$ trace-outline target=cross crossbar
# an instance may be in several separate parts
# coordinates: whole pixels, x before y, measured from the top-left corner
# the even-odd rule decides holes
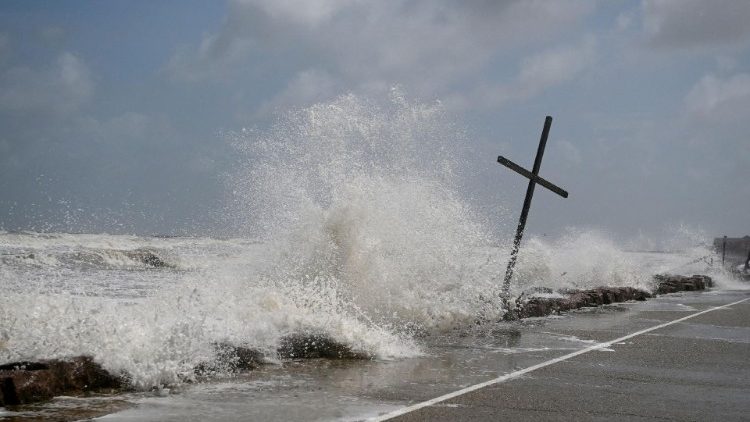
[[[532,173],[504,157],[500,156],[498,158],[498,163],[499,163],[527,178],[530,179],[564,198],[568,198],[568,192],[543,178],[542,177]]]

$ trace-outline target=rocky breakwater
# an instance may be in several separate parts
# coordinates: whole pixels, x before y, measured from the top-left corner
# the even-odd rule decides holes
[[[674,275],[658,275],[654,277],[657,282],[656,294],[660,294],[673,293],[683,291],[705,290],[707,288],[713,287],[713,282],[711,277],[703,275],[684,276]]]
[[[529,295],[522,295],[516,300],[514,309],[507,312],[504,319],[509,320],[532,317],[539,317],[561,313],[586,307],[592,307],[634,300],[641,301],[651,297],[655,294],[661,294],[674,293],[682,291],[692,291],[703,290],[713,286],[712,278],[704,275],[683,276],[677,275],[654,275],[655,287],[653,293],[630,287],[600,287],[592,289],[561,292],[560,297],[549,297]]]
[[[127,374],[113,374],[104,369],[89,356],[77,356],[63,360],[49,360],[14,362],[0,365],[0,407],[21,405],[44,401],[63,395],[80,396],[91,394],[109,394],[122,392],[131,389]],[[313,359],[317,358],[338,359],[368,359],[373,356],[365,352],[355,350],[321,333],[294,333],[282,338],[276,351],[277,357],[284,359]],[[266,359],[263,353],[252,348],[224,343],[214,344],[215,356],[213,360],[198,364],[194,369],[195,378],[182,380],[188,382],[252,370],[265,363]]]

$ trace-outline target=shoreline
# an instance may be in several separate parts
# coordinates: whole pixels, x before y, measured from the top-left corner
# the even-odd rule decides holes
[[[0,367],[0,407],[9,406],[13,407],[43,402],[59,396],[82,396],[94,394],[113,396],[132,391],[127,374],[110,374],[89,356],[77,356],[62,360],[46,360],[3,363]],[[514,307],[505,314],[504,320],[508,321],[561,314],[581,309],[631,301],[644,301],[654,296],[684,291],[701,291],[713,286],[712,278],[704,275],[684,276],[656,275],[657,284],[654,293],[630,287],[601,287],[584,290],[568,291],[565,297],[553,298],[521,295],[514,303]],[[287,336],[277,351],[280,357],[288,359],[305,359],[362,360],[371,359],[371,355],[353,350],[348,346],[337,342],[324,334],[299,333]],[[195,371],[197,381],[219,370],[228,370],[232,373],[241,373],[251,371],[266,362],[262,353],[245,347],[227,344],[215,344],[218,360],[196,366]],[[189,384],[196,380],[184,380]]]

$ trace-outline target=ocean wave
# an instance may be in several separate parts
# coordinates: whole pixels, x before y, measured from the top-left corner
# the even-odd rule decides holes
[[[147,248],[140,248],[131,250],[103,249],[81,249],[70,251],[28,250],[2,253],[0,260],[4,265],[15,266],[27,265],[49,267],[62,267],[84,269],[94,268],[101,269],[143,269],[178,268],[178,262],[176,258],[171,256],[165,251]]]

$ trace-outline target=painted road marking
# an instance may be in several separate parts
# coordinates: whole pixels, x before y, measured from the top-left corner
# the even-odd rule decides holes
[[[730,307],[737,304],[750,300],[750,298],[746,298],[738,301],[704,310],[678,319],[641,330],[619,338],[602,343],[599,343],[588,347],[520,370],[506,374],[491,380],[464,388],[438,397],[393,411],[383,415],[368,419],[374,422],[383,421],[418,410],[468,393],[473,391],[509,380],[534,371],[569,359],[592,351],[610,347],[612,345],[652,331],[656,330],[717,310]]]

